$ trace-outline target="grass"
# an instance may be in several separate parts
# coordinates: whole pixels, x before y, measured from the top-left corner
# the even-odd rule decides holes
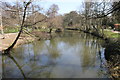
[[[38,31],[49,32],[51,30],[49,28],[43,29],[42,28],[40,29],[35,30]],[[56,29],[57,28],[52,28],[52,31],[55,31]]]
[[[10,29],[6,28],[8,29],[4,29],[4,33],[15,33],[19,31],[17,28],[8,28]]]
[[[50,30],[46,28],[47,29],[44,29],[40,28],[42,29],[37,29],[37,31],[41,31],[48,32]]]
[[[115,33],[109,30],[104,30],[105,37],[110,38],[120,38],[120,33]]]

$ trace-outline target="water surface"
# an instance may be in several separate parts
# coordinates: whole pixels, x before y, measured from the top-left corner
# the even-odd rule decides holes
[[[104,66],[105,59],[104,58],[104,48],[100,45],[104,42],[103,41],[92,36],[81,32],[76,32],[68,31],[62,34],[58,34],[58,36],[50,40],[46,40],[36,41],[32,43],[22,45],[17,48],[15,48],[12,52],[10,56],[3,56],[2,61],[3,74],[3,78],[46,78],[104,78],[108,77],[107,73],[107,69]]]

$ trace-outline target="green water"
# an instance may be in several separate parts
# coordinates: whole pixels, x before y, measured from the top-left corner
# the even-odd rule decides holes
[[[15,48],[12,52],[10,56],[3,56],[2,59],[2,68],[3,72],[2,74],[3,78],[106,78],[108,77],[107,70],[104,66],[105,61],[104,56],[104,48],[100,45],[102,45],[103,41],[92,36],[81,32],[77,32],[67,31],[68,32],[58,34],[57,37],[54,38],[50,40],[47,40],[35,41],[32,43],[22,45],[17,48]]]

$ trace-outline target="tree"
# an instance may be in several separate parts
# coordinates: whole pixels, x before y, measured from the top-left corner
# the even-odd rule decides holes
[[[120,15],[119,12],[120,14],[120,9],[117,10],[112,13],[113,20],[114,18],[114,23],[120,23],[120,17],[119,19]],[[119,5],[116,5],[120,2],[113,2],[112,8],[113,7],[114,9],[114,6],[118,6],[119,8]]]
[[[49,18],[48,21],[48,26],[50,29],[49,33],[51,34],[52,28],[56,26],[54,24],[55,18],[57,15],[59,9],[58,5],[54,4],[52,5],[51,5],[49,9],[46,14],[47,14],[48,18]]]
[[[4,26],[4,30],[5,32],[11,29],[14,30],[18,30],[19,26],[20,28],[22,18],[23,8],[21,4],[20,3],[16,3],[12,5],[10,3],[6,2],[2,2],[1,9],[2,7],[2,22]]]
[[[2,8],[0,6],[0,21],[1,25],[0,23],[1,27],[0,25],[1,34],[3,35],[3,40],[4,38],[4,33],[3,28],[2,15]],[[1,2],[0,2],[1,5],[3,3]]]
[[[58,5],[54,4],[52,5],[51,5],[47,12],[47,16],[51,18],[54,18],[57,14],[59,9]]]
[[[41,22],[46,21],[47,21],[48,18],[44,15],[39,12],[40,8],[37,4],[37,6],[32,4],[34,2],[31,0],[27,1],[24,1],[22,5],[20,2],[21,6],[20,7],[18,3],[14,5],[11,5],[7,3],[7,5],[5,2],[6,7],[5,12],[9,12],[10,13],[9,17],[13,20],[10,21],[15,20],[16,20],[16,22],[19,26],[20,24],[20,29],[18,34],[15,40],[12,44],[13,45],[10,45],[6,50],[5,49],[3,53],[8,54],[10,53],[10,51],[14,46],[17,42],[22,32],[23,33],[24,32],[31,35],[29,31],[27,30],[29,26],[29,28],[34,27],[34,25],[36,25]],[[37,20],[36,15],[38,17],[41,17],[42,15],[42,19],[40,18],[39,20],[38,18]],[[31,16],[33,16],[34,18],[34,19],[33,20]],[[35,8],[34,9],[36,10],[33,10],[33,8],[34,6]],[[39,15],[37,15],[34,14],[38,14]],[[13,25],[15,24],[13,23],[12,23]],[[19,14],[18,12],[19,9]],[[22,18],[21,16],[22,14]],[[5,20],[4,22],[6,22]],[[15,16],[12,16],[13,15]],[[35,17],[34,16],[35,15],[35,16]]]
[[[64,15],[63,22],[63,26],[66,27],[67,26],[68,27],[72,27],[77,25],[78,23],[79,25],[80,20],[80,16],[76,11],[72,11],[69,13]]]
[[[11,49],[12,49],[17,42],[23,30],[25,20],[26,16],[26,12],[28,7],[31,3],[31,0],[27,1],[29,2],[24,2],[24,9],[22,22],[19,33],[18,34],[18,35],[15,40],[10,47],[7,48],[4,52],[5,54],[9,54]]]

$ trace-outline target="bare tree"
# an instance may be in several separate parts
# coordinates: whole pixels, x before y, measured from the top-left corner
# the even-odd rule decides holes
[[[59,9],[58,5],[54,4],[53,5],[52,4],[47,12],[47,16],[49,17],[48,22],[48,26],[50,29],[49,33],[51,33],[52,29],[55,25],[54,26],[54,21]]]
[[[112,2],[105,2],[105,0],[100,1],[102,2],[84,2],[84,9],[82,13],[82,14],[84,17],[82,22],[86,23],[84,25],[84,30],[89,32],[90,28],[91,29],[96,32],[98,33],[96,34],[99,34],[103,36],[104,35],[103,30],[104,29],[103,24],[107,24],[108,21],[111,21],[109,20],[105,20],[107,19],[111,16],[108,14],[112,14],[112,13],[120,10],[120,6],[118,5],[120,5],[120,1],[115,4],[113,5],[115,6],[112,6]],[[107,22],[102,22],[105,21]]]
[[[29,2],[24,2],[24,9],[22,22],[19,33],[18,34],[18,35],[15,40],[10,47],[7,48],[4,52],[5,54],[9,54],[11,49],[12,49],[17,42],[23,30],[25,20],[26,16],[26,12],[28,7],[31,3],[31,0],[27,1]]]
[[[11,49],[12,49],[17,42],[22,32],[24,32],[30,35],[31,35],[29,31],[27,30],[28,26],[30,28],[34,27],[34,25],[36,25],[41,22],[46,21],[47,21],[48,18],[44,15],[43,15],[39,12],[40,8],[39,6],[34,5],[30,4],[34,2],[31,0],[30,0],[27,2],[28,1],[23,2],[22,6],[19,5],[17,1],[17,4],[14,6],[12,6],[8,4],[5,5],[7,5],[7,9],[4,11],[8,11],[13,14],[10,15],[11,18],[11,15],[15,15],[13,16],[16,17],[16,21],[19,26],[20,24],[20,29],[18,34],[15,40],[12,44],[13,45],[11,45],[5,50],[4,51],[5,54],[9,54]],[[32,15],[33,17],[34,18],[31,17]],[[33,9],[34,6],[34,11]],[[22,17],[20,16],[23,15]],[[14,24],[13,22],[12,24]],[[37,14],[39,15],[36,15]]]

